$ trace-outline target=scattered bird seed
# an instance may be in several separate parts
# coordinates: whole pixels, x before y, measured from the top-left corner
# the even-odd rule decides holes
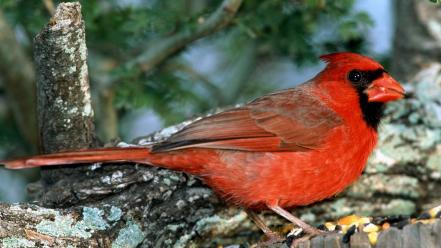
[[[343,243],[349,243],[350,239],[351,236],[355,233],[356,229],[356,225],[352,225],[351,227],[347,229],[347,232],[343,235],[342,239]]]

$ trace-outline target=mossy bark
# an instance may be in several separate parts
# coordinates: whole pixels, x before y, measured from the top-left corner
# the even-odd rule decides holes
[[[85,36],[85,25],[81,15],[81,5],[77,3],[62,3],[57,8],[54,15],[50,21],[34,39],[34,51],[37,74],[37,101],[38,125],[40,140],[40,150],[44,153],[48,153],[66,150],[90,148],[94,142],[94,133],[93,112],[90,94],[87,61],[87,50]],[[69,169],[42,169],[43,180],[49,185],[66,175],[70,174]]]

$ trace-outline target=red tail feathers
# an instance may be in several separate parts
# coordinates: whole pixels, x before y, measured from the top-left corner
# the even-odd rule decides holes
[[[143,147],[114,147],[112,148],[90,149],[67,152],[63,152],[51,154],[33,156],[19,159],[0,161],[0,164],[4,164],[6,168],[13,169],[19,169],[46,166],[59,165],[100,162],[114,162],[133,161],[131,162],[145,161],[150,153],[150,149]]]

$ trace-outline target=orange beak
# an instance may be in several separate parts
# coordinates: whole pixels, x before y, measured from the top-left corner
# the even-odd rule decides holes
[[[378,79],[373,81],[369,87],[364,91],[368,96],[368,102],[383,102],[383,103],[400,99],[404,97],[405,91],[399,83],[386,73],[383,73],[382,77]]]

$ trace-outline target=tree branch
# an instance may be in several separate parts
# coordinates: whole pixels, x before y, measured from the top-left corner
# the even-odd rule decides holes
[[[219,87],[207,77],[194,70],[192,67],[184,63],[178,62],[174,62],[176,63],[169,63],[166,65],[166,69],[171,72],[180,71],[188,75],[195,82],[201,82],[203,87],[206,89],[212,99],[215,99],[217,107],[218,106],[224,106],[228,104],[223,93],[221,88]]]
[[[224,0],[217,10],[208,18],[201,23],[194,29],[190,31],[183,31],[169,37],[163,38],[150,45],[146,51],[133,60],[127,63],[122,67],[127,68],[132,68],[136,66],[139,66],[143,72],[149,71],[157,66],[170,56],[183,48],[190,43],[196,40],[209,35],[221,29],[229,24],[242,4],[243,0]]]
[[[87,148],[91,146],[94,138],[93,112],[90,97],[87,61],[87,50],[85,40],[85,27],[81,15],[81,7],[79,3],[62,3],[57,8],[50,22],[36,37],[34,41],[35,51],[35,61],[38,74],[37,94],[38,98],[38,121],[41,134],[42,150],[46,152],[54,152],[62,150]]]
[[[37,94],[38,124],[40,132],[41,146],[43,152],[49,153],[64,150],[81,149],[91,147],[94,141],[94,134],[93,112],[89,87],[87,60],[87,50],[85,40],[85,25],[81,15],[81,5],[77,3],[61,3],[56,9],[53,17],[40,33],[34,38],[34,49],[37,74]],[[49,184],[70,173],[68,168],[64,170],[54,169],[42,169],[42,175],[45,181]]]
[[[438,62],[441,55],[441,15],[439,11],[439,5],[428,1],[410,0],[394,1],[396,20],[394,39],[392,47],[393,47],[391,70],[393,75],[399,79],[405,81],[411,80],[414,75],[425,67],[428,62]]]

